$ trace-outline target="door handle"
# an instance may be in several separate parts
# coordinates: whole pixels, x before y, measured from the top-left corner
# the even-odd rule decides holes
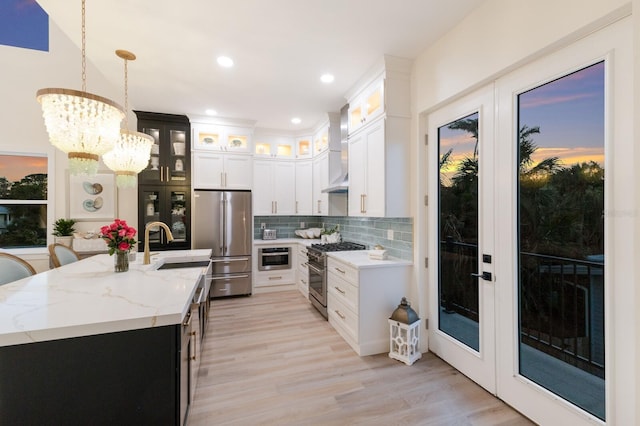
[[[486,281],[491,281],[493,280],[492,273],[484,271],[480,274],[481,273],[471,273],[471,276],[478,278],[480,278]]]

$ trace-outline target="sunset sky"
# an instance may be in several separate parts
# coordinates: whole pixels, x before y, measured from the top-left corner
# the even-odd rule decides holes
[[[534,163],[549,157],[558,157],[564,166],[594,160],[604,167],[604,63],[601,62],[521,94],[518,99],[520,108],[519,126],[540,127],[540,133],[532,136],[538,148],[533,156]],[[468,132],[448,129],[446,125],[440,128],[440,155],[446,153],[450,148],[454,148],[451,165],[442,173],[447,177],[452,177],[457,170],[459,162],[466,157],[472,157],[475,141]],[[476,113],[465,118],[477,117]]]
[[[30,174],[47,173],[47,157],[33,157],[9,155],[0,155],[0,177],[4,177],[13,182],[21,180],[25,176]]]

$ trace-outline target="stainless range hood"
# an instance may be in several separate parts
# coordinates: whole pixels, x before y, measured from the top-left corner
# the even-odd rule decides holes
[[[344,193],[348,192],[349,185],[348,174],[348,111],[349,105],[347,104],[340,109],[340,129],[341,149],[339,157],[330,155],[329,176],[337,176],[332,180],[327,188],[322,189],[322,193]]]

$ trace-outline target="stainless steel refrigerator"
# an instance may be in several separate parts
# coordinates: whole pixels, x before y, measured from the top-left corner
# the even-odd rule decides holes
[[[211,297],[220,297],[240,295],[250,295],[252,290],[251,258],[253,237],[251,191],[196,190],[194,199],[192,237],[195,249],[212,248],[213,279],[210,293]]]

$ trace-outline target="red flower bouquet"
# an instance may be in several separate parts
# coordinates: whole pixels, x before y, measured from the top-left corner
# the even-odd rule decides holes
[[[114,223],[100,228],[100,238],[104,239],[109,248],[109,254],[112,255],[117,252],[128,253],[138,241],[134,238],[137,232],[136,229],[127,225],[126,221],[118,219],[115,219]]]

